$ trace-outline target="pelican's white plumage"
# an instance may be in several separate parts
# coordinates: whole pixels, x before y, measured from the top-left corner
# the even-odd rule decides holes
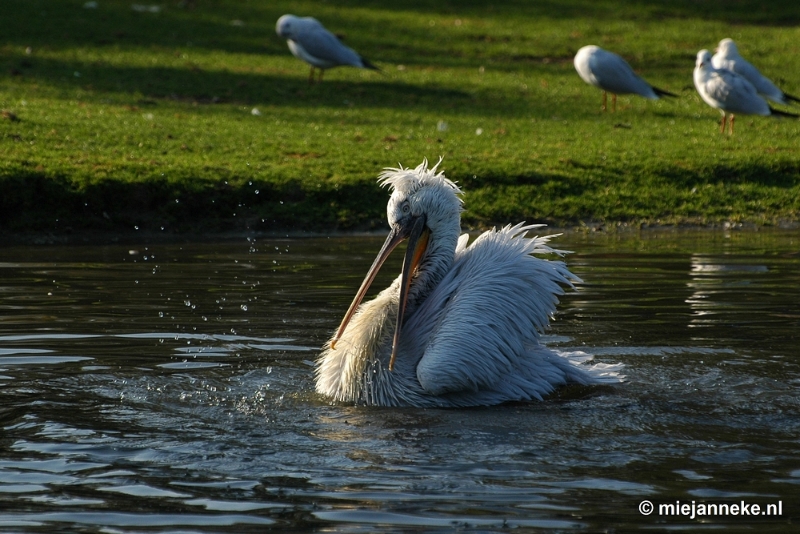
[[[658,99],[662,96],[677,96],[652,86],[635,73],[631,67],[621,56],[594,45],[589,45],[581,48],[574,58],[574,66],[579,75],[586,83],[599,88],[603,91],[603,109],[606,109],[606,92],[612,93],[614,104],[618,94],[636,94],[649,99]]]
[[[387,169],[381,176],[382,183],[394,189],[386,211],[392,231],[352,305],[338,332],[319,357],[316,372],[316,391],[337,401],[385,406],[447,407],[491,405],[509,401],[540,399],[564,384],[596,384],[620,382],[617,365],[580,365],[591,357],[583,353],[564,355],[539,344],[539,335],[548,325],[564,286],[571,287],[578,280],[561,261],[547,261],[535,255],[561,253],[548,246],[549,237],[526,238],[527,232],[541,225],[524,226],[520,224],[486,232],[467,247],[468,235],[460,235],[460,189],[425,161],[415,169]],[[374,274],[400,237],[410,235],[404,273],[372,300],[359,304]],[[396,330],[399,313],[401,328]]]
[[[350,48],[341,43],[337,37],[329,31],[316,19],[312,17],[299,17],[289,14],[280,17],[276,24],[276,33],[287,40],[288,46],[293,55],[311,65],[309,81],[312,82],[315,67],[320,69],[319,80],[321,81],[324,70],[339,66],[349,66],[377,70],[377,67]]]
[[[796,115],[779,111],[770,107],[766,100],[759,95],[755,87],[744,77],[729,70],[713,68],[711,53],[705,49],[698,52],[693,76],[694,84],[701,98],[710,106],[720,110],[722,116],[720,132],[724,132],[727,114],[730,114],[730,131],[732,134],[735,114],[758,115],[764,116],[779,115],[796,117]]]
[[[780,89],[769,79],[762,75],[759,70],[740,55],[736,44],[731,38],[722,39],[711,61],[714,68],[731,71],[747,79],[763,97],[777,103],[786,105],[791,101],[800,102],[798,98],[785,93]]]

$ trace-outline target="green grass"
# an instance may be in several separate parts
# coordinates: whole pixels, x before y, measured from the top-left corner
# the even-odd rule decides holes
[[[0,229],[6,232],[78,229],[194,231],[298,229],[329,230],[365,229],[382,226],[387,195],[374,181],[381,168],[444,159],[442,169],[466,191],[465,223],[475,227],[523,220],[569,226],[588,222],[661,224],[743,222],[767,225],[800,220],[800,121],[740,116],[733,137],[718,134],[719,113],[702,103],[693,88],[691,75],[697,49],[714,47],[723,36],[736,39],[743,54],[790,93],[800,94],[800,2],[729,0],[642,2],[573,0],[561,2],[409,1],[164,1],[158,13],[133,11],[130,1],[100,0],[96,9],[83,8],[84,0],[6,0],[0,30],[0,137]],[[347,68],[329,70],[322,85],[307,84],[308,67],[294,58],[273,30],[277,18],[284,13],[315,16],[349,45],[382,67],[383,74]],[[600,112],[600,92],[580,81],[571,63],[576,49],[594,43],[621,54],[651,83],[679,94],[679,98],[653,102],[636,97],[620,97],[616,114]]]

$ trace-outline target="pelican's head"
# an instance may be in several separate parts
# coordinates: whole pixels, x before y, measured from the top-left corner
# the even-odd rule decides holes
[[[414,169],[400,168],[387,168],[379,177],[380,185],[391,187],[392,193],[387,206],[387,218],[391,228],[411,225],[415,220],[424,219],[424,224],[431,233],[438,236],[445,228],[450,229],[454,223],[459,224],[461,209],[460,189],[441,172],[437,172],[438,163],[430,169],[426,160]]]
[[[715,51],[719,53],[724,57],[736,57],[739,55],[737,46],[733,40],[729,38],[725,38],[719,42],[718,46]]]
[[[392,187],[392,194],[387,206],[387,216],[390,227],[390,233],[363,282],[331,343],[331,349],[344,332],[348,324],[382,265],[397,245],[405,239],[409,240],[402,268],[398,314],[389,369],[392,369],[404,314],[407,303],[412,276],[419,265],[425,260],[427,251],[435,241],[438,246],[449,246],[442,241],[451,241],[450,252],[454,251],[460,227],[461,200],[458,196],[461,192],[457,185],[446,178],[442,172],[436,172],[438,164],[429,169],[426,160],[414,169],[401,168],[386,168],[379,178],[381,185]]]
[[[704,49],[697,52],[696,64],[696,68],[700,69],[704,69],[712,65],[711,61],[712,57],[709,51]]]
[[[294,31],[294,27],[299,19],[295,16],[290,14],[286,14],[279,18],[276,24],[276,31],[277,35],[283,38],[289,39],[293,39]]]

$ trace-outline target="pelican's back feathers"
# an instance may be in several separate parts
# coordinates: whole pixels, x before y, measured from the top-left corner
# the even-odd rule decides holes
[[[506,401],[540,399],[553,391],[556,386],[572,382],[584,384],[597,383],[589,367],[579,367],[573,362],[539,345],[539,333],[546,329],[565,286],[570,287],[579,280],[561,261],[536,258],[536,254],[564,254],[546,245],[551,236],[530,238],[524,237],[528,231],[541,225],[516,225],[484,233],[468,247],[463,247],[464,240],[459,240],[459,251],[451,270],[410,319],[405,329],[417,332],[417,339],[425,342],[424,353],[416,368],[417,378],[427,394],[453,405],[489,404]]]

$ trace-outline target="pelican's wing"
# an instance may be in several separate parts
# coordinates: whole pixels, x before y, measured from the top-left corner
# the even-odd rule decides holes
[[[523,236],[531,228],[519,225],[485,233],[458,255],[451,270],[403,328],[428,339],[423,355],[417,366],[417,378],[424,389],[434,395],[470,391],[474,392],[496,388],[499,382],[519,368],[518,362],[530,348],[538,344],[538,332],[546,328],[550,317],[555,311],[559,295],[563,294],[562,285],[572,286],[572,282],[578,280],[561,261],[548,261],[537,258],[531,254],[557,252],[546,245],[548,237],[529,239]]]
[[[315,58],[334,65],[343,65],[362,66],[361,57],[354,51],[340,42],[338,38],[325,28],[315,19],[309,17],[301,19],[303,24],[298,27],[294,40],[309,54]]]

